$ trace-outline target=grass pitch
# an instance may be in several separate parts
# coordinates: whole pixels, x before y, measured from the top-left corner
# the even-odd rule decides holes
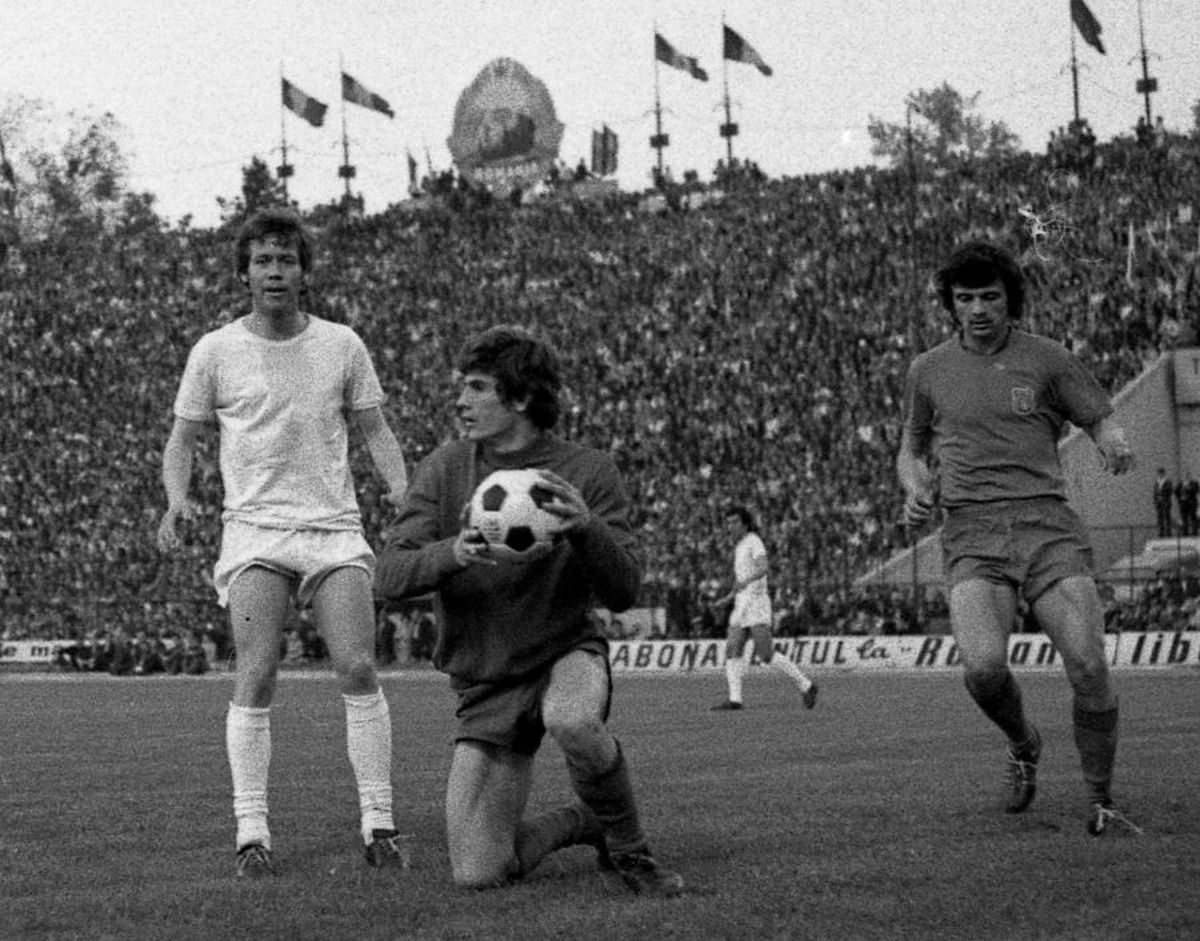
[[[0,677],[0,939],[448,939],[1008,939],[1174,939],[1200,937],[1200,804],[1195,796],[1200,760],[1200,675],[1193,671],[1119,672],[1123,725],[1116,794],[1146,831],[1142,837],[1086,836],[1081,783],[1069,723],[1069,690],[1061,673],[1022,674],[1026,703],[1045,740],[1038,798],[1027,814],[1002,813],[1003,742],[969,701],[958,675],[823,675],[820,705],[809,713],[787,681],[757,671],[747,678],[745,711],[710,713],[725,691],[720,676],[617,677],[612,726],[625,744],[654,851],[689,881],[684,897],[663,901],[637,898],[595,867],[593,854],[578,847],[552,857],[522,885],[479,894],[450,887],[441,804],[451,745],[453,698],[441,676],[397,674],[384,678],[396,732],[396,808],[401,827],[415,834],[414,867],[409,873],[369,871],[361,861],[355,793],[345,753],[343,711],[332,677],[283,676],[272,715],[271,821],[280,878],[241,884],[233,879],[233,833],[223,735],[231,678]],[[531,810],[555,805],[568,794],[562,760],[551,745],[541,755]]]

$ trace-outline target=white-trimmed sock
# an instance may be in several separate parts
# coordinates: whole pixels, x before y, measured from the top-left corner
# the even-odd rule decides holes
[[[743,679],[747,666],[746,657],[727,657],[725,661],[725,673],[727,681],[730,702],[741,703],[743,695]]]
[[[269,708],[243,707],[230,703],[226,721],[226,742],[233,787],[233,806],[237,827],[237,849],[249,843],[260,843],[269,850],[271,845],[268,823],[267,787],[271,752],[271,741]]]
[[[806,692],[812,685],[812,681],[790,660],[778,653],[770,661],[771,667],[791,678],[798,686],[802,692]]]
[[[343,695],[346,710],[347,750],[358,788],[364,843],[371,843],[373,830],[395,830],[392,806],[392,730],[389,706],[380,688],[373,693],[363,696]]]

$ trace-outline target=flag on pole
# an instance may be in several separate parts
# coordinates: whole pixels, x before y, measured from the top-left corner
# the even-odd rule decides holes
[[[727,26],[723,26],[723,59],[754,65],[764,76],[771,76],[774,72],[765,62],[753,47],[749,44],[735,31]]]
[[[701,81],[708,81],[708,74],[699,64],[697,58],[683,55],[675,50],[672,45],[656,32],[655,37],[655,53],[656,59],[674,68],[688,72],[695,78]]]
[[[282,104],[316,128],[321,127],[323,123],[327,105],[308,95],[287,80],[282,78]]]
[[[416,189],[418,181],[418,165],[416,160],[410,151],[406,150],[408,172],[410,189]]]
[[[1084,40],[1102,54],[1106,53],[1100,38],[1102,27],[1083,0],[1071,0],[1071,14],[1074,22]]]
[[[385,115],[389,118],[394,118],[394,113],[387,101],[380,96],[370,91],[347,73],[342,72],[342,96],[344,100],[357,104],[368,109],[377,111]]]

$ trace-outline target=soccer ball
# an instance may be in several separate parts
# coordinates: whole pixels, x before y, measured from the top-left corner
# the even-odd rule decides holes
[[[478,530],[487,544],[490,557],[509,562],[527,562],[545,556],[553,548],[559,537],[552,529],[559,519],[541,507],[554,500],[553,493],[543,485],[539,472],[529,469],[495,471],[482,481],[473,493],[467,523]]]

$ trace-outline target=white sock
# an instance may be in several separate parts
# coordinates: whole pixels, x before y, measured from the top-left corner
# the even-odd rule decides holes
[[[780,654],[776,654],[770,662],[770,666],[788,676],[798,685],[802,692],[806,692],[812,685],[812,681],[790,660]]]
[[[725,671],[729,693],[729,701],[737,703],[742,702],[742,693],[743,679],[746,669],[746,659],[742,657],[727,657],[725,663]]]
[[[347,749],[358,787],[364,843],[371,843],[373,830],[395,830],[392,808],[392,731],[389,706],[380,688],[373,693],[363,696],[343,695],[346,711],[347,735]]]
[[[271,844],[268,823],[267,787],[271,750],[269,708],[243,707],[230,703],[226,721],[226,743],[233,784],[233,805],[237,828],[237,848],[256,842],[270,850]]]

